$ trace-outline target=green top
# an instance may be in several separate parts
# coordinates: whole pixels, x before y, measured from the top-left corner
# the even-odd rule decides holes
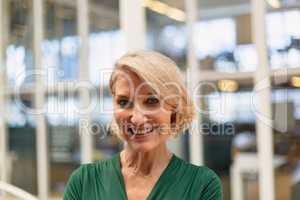
[[[181,159],[174,154],[173,155],[169,163],[156,183],[147,198],[147,200],[222,200],[222,191],[220,179],[218,177],[213,171],[206,167],[193,165]],[[125,186],[120,165],[120,152],[109,159],[99,161],[93,164],[82,165],[81,167],[74,171],[69,180],[64,193],[64,200],[127,200]]]

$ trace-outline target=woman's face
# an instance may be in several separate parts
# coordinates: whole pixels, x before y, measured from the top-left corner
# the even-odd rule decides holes
[[[144,152],[150,151],[162,145],[164,145],[167,139],[170,135],[170,125],[171,111],[170,106],[164,104],[151,87],[142,80],[134,73],[127,70],[125,76],[119,74],[114,86],[115,91],[114,96],[114,116],[119,127],[120,132],[119,133],[121,137],[127,141],[128,147],[135,151]]]

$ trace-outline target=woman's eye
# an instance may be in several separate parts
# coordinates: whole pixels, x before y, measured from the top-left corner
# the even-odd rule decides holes
[[[151,105],[159,103],[159,99],[155,97],[148,97],[146,101],[147,104],[151,104]]]
[[[125,108],[126,107],[130,107],[131,103],[127,100],[123,99],[121,99],[117,101],[118,105],[120,105],[120,107]]]

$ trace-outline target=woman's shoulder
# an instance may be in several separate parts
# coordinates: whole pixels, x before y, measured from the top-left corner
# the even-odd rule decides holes
[[[74,170],[69,178],[64,194],[64,200],[83,199],[84,194],[87,195],[89,193],[85,191],[90,191],[91,188],[96,188],[92,186],[98,185],[97,184],[97,182],[100,178],[101,181],[106,180],[102,178],[106,178],[105,174],[109,174],[110,171],[111,173],[113,169],[113,165],[114,155],[112,158],[106,159],[101,160],[93,163],[80,165],[76,170]]]
[[[191,171],[189,172],[194,173],[194,175],[203,177],[207,178],[211,177],[212,178],[218,178],[217,174],[211,169],[209,167],[201,165],[201,166],[196,165],[191,163],[176,156],[178,161],[180,162],[181,166],[184,170]]]
[[[114,166],[115,156],[117,155],[113,155],[113,156],[109,158],[105,158],[92,163],[85,164],[81,164],[73,173],[73,175],[79,175],[77,174],[83,175],[99,173],[102,171],[104,171],[111,170]]]
[[[192,190],[196,193],[200,192],[200,195],[201,199],[211,199],[209,198],[205,198],[210,195],[216,198],[211,198],[217,200],[222,199],[222,186],[221,181],[219,177],[213,170],[206,166],[199,166],[179,158],[177,158],[179,162],[181,174],[180,178],[181,182],[181,183],[185,182],[189,185],[191,184],[193,189]]]

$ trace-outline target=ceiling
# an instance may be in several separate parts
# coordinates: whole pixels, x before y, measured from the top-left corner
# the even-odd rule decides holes
[[[224,7],[230,6],[243,4],[248,3],[251,1],[249,0],[198,0],[198,2],[197,3],[199,8],[206,9],[210,9]],[[160,0],[165,3],[166,3],[171,6],[174,7],[184,10],[184,0]]]
[[[197,2],[199,10],[200,9],[212,9],[228,7],[234,6],[238,6],[248,4],[250,4],[251,0],[198,0]],[[185,6],[184,5],[185,0],[159,0],[173,7],[175,7],[184,10]],[[278,0],[284,4],[295,4],[300,3],[300,0]]]
[[[50,37],[55,37],[59,28],[58,25],[63,24],[59,21],[65,21],[68,25],[63,34],[73,34],[68,32],[67,29],[76,32],[76,1],[72,0],[45,0],[45,10],[47,29],[46,34]],[[90,30],[93,32],[104,30],[111,30],[116,29],[120,26],[119,21],[119,0],[89,0],[90,18]],[[250,9],[249,4],[251,0],[197,0],[198,6],[198,17],[203,20],[204,19],[220,17],[226,17],[241,14],[240,11],[245,12],[245,10]],[[10,0],[11,4],[11,10],[12,15],[11,19],[12,25],[10,26],[12,35],[16,35],[16,38],[21,38],[25,41],[29,41],[28,37],[32,35],[30,31],[32,28],[32,6],[31,4],[32,0]],[[147,11],[147,23],[151,21],[159,26],[171,23],[176,23],[175,21],[154,12]],[[177,8],[185,11],[185,0],[157,0],[167,4],[171,7]],[[298,3],[298,9],[300,6],[300,0],[281,0],[282,2],[289,3]],[[61,12],[61,15],[56,14]],[[23,6],[27,4],[29,6]]]

